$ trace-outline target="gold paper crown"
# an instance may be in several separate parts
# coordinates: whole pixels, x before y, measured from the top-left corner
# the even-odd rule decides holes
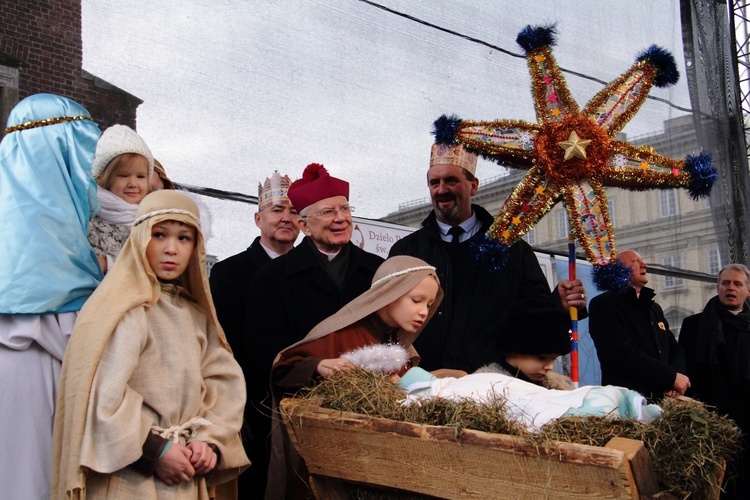
[[[457,166],[464,169],[475,176],[477,161],[477,155],[464,149],[462,145],[447,145],[434,143],[432,147],[430,161],[430,168],[436,165],[448,164]]]
[[[271,177],[266,179],[264,183],[258,185],[258,210],[261,211],[273,205],[291,205],[291,202],[287,195],[288,190],[292,180],[286,175],[282,176],[275,170]]]

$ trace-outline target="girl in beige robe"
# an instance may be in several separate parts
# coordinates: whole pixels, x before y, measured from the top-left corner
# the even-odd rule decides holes
[[[149,194],[140,204],[131,235],[112,270],[82,309],[64,359],[54,431],[52,498],[208,499],[213,487],[232,480],[249,465],[239,437],[245,398],[244,379],[215,316],[206,275],[205,253],[197,206],[183,193],[165,190]],[[158,228],[173,222],[194,229],[194,246],[183,273],[165,282],[163,269],[152,269],[149,241],[162,237]],[[178,450],[188,460],[171,461]],[[229,489],[217,488],[219,499]],[[166,463],[179,465],[165,472]]]

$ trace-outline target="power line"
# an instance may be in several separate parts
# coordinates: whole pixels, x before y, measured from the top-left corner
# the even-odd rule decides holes
[[[175,188],[195,193],[201,195],[224,200],[238,201],[244,203],[258,205],[258,199],[256,196],[252,196],[237,192],[225,191],[217,189],[191,185],[175,182]]]
[[[492,49],[515,58],[526,59],[525,54],[511,51],[485,41],[435,24],[402,12],[387,7],[369,0],[358,0],[361,2],[389,13],[399,16],[408,20],[437,30]],[[606,86],[609,82],[600,79],[589,75],[560,67],[562,72],[587,80],[599,83]],[[689,113],[693,113],[692,108],[687,108],[677,105],[666,99],[648,95],[646,98],[666,104],[675,109]]]

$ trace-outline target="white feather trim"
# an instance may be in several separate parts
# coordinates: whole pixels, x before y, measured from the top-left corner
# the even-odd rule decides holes
[[[406,350],[399,344],[375,344],[367,346],[342,354],[342,357],[347,359],[358,366],[374,372],[383,373],[391,373],[398,372],[407,362],[409,358]]]

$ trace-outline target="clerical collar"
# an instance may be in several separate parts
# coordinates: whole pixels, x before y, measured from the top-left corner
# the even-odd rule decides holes
[[[474,212],[472,210],[472,215],[467,219],[458,225],[465,231],[459,236],[459,242],[464,242],[472,237],[481,230],[481,223]],[[453,226],[444,223],[437,219],[436,219],[439,229],[441,241],[451,242],[453,236],[449,234],[449,231]]]

